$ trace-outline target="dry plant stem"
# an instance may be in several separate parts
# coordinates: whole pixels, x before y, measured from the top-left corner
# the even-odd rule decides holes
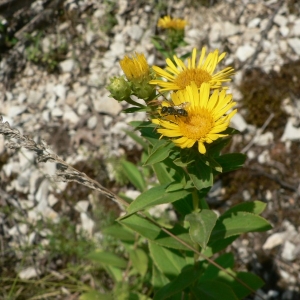
[[[36,153],[38,162],[51,162],[56,163],[57,169],[54,179],[57,181],[61,181],[68,182],[73,181],[79,183],[88,187],[92,189],[96,190],[118,204],[123,211],[125,206],[129,205],[122,199],[104,187],[96,181],[90,178],[84,173],[77,170],[58,157],[55,153],[51,153],[51,150],[48,145],[44,142],[38,144],[31,138],[27,136],[20,134],[19,130],[11,128],[8,122],[3,122],[2,116],[0,116],[0,133],[7,137],[15,139],[17,141],[8,141],[8,147],[12,149],[18,149],[23,147]]]
[[[269,124],[274,117],[274,113],[271,113],[268,118],[264,123],[262,127],[258,130],[257,131],[257,132],[253,138],[241,151],[241,153],[246,153],[253,145],[255,141],[255,139],[259,137],[263,132]]]
[[[101,185],[96,181],[90,178],[84,173],[77,170],[69,165],[54,153],[49,153],[50,150],[46,143],[38,144],[32,139],[27,136],[23,136],[17,129],[12,129],[8,123],[8,122],[3,123],[3,119],[0,115],[0,133],[7,137],[16,139],[16,142],[9,141],[8,145],[10,149],[18,149],[23,147],[36,153],[38,162],[45,162],[49,161],[57,164],[56,180],[67,182],[73,181],[98,191],[102,194],[118,204],[123,209],[129,205],[128,203]],[[262,299],[254,290],[238,278],[231,274],[225,269],[203,254],[173,234],[154,220],[143,213],[139,212],[140,215],[160,228],[160,229],[196,254],[201,257],[233,278],[252,292]]]

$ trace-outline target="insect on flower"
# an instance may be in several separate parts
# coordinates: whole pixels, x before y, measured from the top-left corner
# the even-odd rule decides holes
[[[188,112],[184,109],[191,103],[187,102],[182,103],[179,105],[174,105],[173,102],[169,101],[168,101],[170,104],[170,106],[162,106],[161,109],[161,114],[164,115],[170,115],[186,117],[188,116]]]

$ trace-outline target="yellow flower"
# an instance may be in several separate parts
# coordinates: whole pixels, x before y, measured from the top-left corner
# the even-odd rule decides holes
[[[218,139],[228,135],[222,133],[229,127],[230,120],[237,110],[236,109],[228,113],[228,112],[236,103],[232,101],[232,94],[226,94],[226,90],[214,90],[210,97],[210,85],[207,83],[203,83],[199,90],[196,84],[193,81],[192,84],[186,87],[186,89],[171,94],[172,101],[175,106],[181,106],[184,102],[187,116],[161,116],[151,121],[154,123],[160,125],[160,128],[156,130],[163,136],[171,138],[176,145],[182,148],[191,148],[197,141],[198,145],[198,151],[202,154],[206,154],[206,149],[205,144],[209,144]]]
[[[162,27],[160,28],[168,29],[183,30],[187,24],[187,21],[184,20],[179,18],[171,18],[170,16],[166,16],[164,17],[159,19],[157,25],[157,27]]]
[[[122,69],[125,74],[126,78],[130,81],[141,81],[148,78],[150,74],[150,69],[144,54],[136,53],[135,52],[135,57],[130,58],[129,56],[126,56],[119,62]]]
[[[192,52],[192,57],[188,59],[187,67],[182,60],[175,55],[174,56],[175,65],[170,58],[166,59],[167,66],[165,71],[159,67],[155,66],[152,67],[156,74],[166,79],[168,81],[160,80],[151,80],[150,84],[158,85],[161,87],[160,91],[181,90],[185,88],[194,81],[199,89],[204,82],[209,83],[212,89],[220,88],[223,82],[230,81],[230,76],[234,74],[234,68],[228,67],[214,74],[217,64],[224,58],[226,54],[225,52],[219,55],[219,51],[217,50],[208,54],[205,60],[206,47],[203,47],[201,53],[197,66],[196,63],[196,59],[197,51],[195,47]]]

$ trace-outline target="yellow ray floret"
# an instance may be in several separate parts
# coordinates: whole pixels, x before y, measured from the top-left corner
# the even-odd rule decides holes
[[[158,77],[162,77],[163,79],[150,80],[150,84],[154,84],[160,86],[160,91],[172,91],[181,90],[185,88],[193,82],[200,88],[203,82],[208,83],[212,89],[217,89],[221,87],[223,82],[231,81],[230,76],[234,74],[234,69],[230,67],[225,68],[218,72],[214,72],[219,62],[224,58],[226,54],[225,52],[219,55],[219,51],[217,49],[213,52],[209,53],[205,59],[206,47],[203,47],[201,53],[198,63],[196,63],[197,52],[196,48],[193,49],[191,57],[188,60],[186,64],[174,54],[173,58],[175,63],[174,64],[170,58],[166,59],[167,66],[164,70],[157,66],[152,67]]]
[[[172,121],[166,117],[162,116],[152,120],[152,122],[160,126],[157,130],[162,136],[170,138],[178,146],[182,148],[190,148],[196,143],[198,143],[198,151],[202,154],[206,154],[206,149],[205,144],[211,143],[219,138],[226,136],[223,132],[229,127],[230,120],[237,110],[230,111],[236,103],[232,101],[232,94],[226,94],[225,90],[220,91],[215,89],[210,96],[210,85],[207,83],[203,83],[199,89],[195,82],[192,82],[186,89],[170,94],[174,105],[179,105],[188,102],[189,104],[186,109],[188,116],[179,116],[173,117]]]
[[[148,76],[149,76],[150,70],[149,66],[145,57],[144,54],[136,53],[135,52],[135,56],[130,57],[126,56],[119,62],[122,69],[125,74],[126,77],[129,81],[137,79],[142,79]]]
[[[164,28],[164,29],[168,29],[183,30],[187,24],[187,21],[184,20],[179,18],[171,18],[170,16],[166,16],[164,17],[159,19],[157,25],[157,27]]]

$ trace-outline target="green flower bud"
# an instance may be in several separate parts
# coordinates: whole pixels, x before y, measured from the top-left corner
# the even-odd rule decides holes
[[[130,97],[131,93],[131,84],[127,81],[122,76],[120,77],[114,77],[110,79],[111,81],[111,83],[107,86],[107,90],[109,90],[111,94],[109,95],[118,101],[121,101],[126,100]]]

